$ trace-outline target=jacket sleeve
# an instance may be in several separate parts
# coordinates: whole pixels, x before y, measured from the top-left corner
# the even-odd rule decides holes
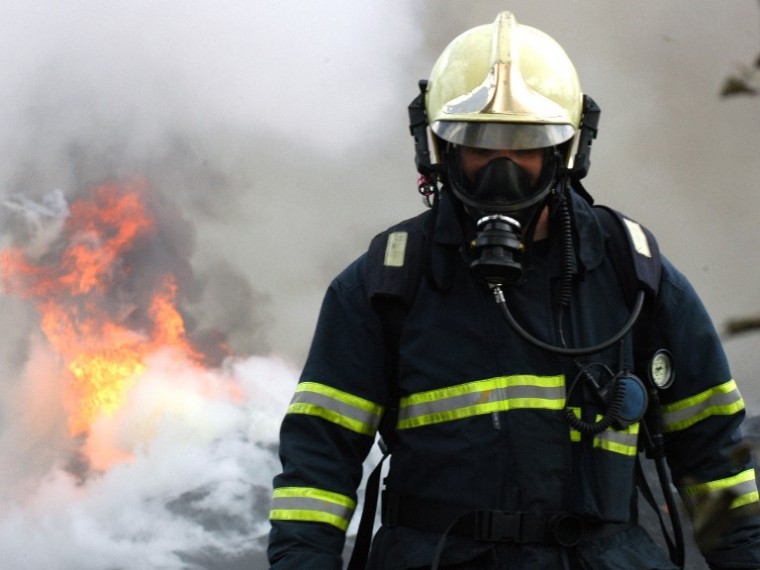
[[[387,396],[384,378],[382,328],[378,317],[367,300],[362,281],[362,257],[333,281],[325,295],[311,349],[294,396],[281,426],[280,441],[281,474],[275,476],[270,516],[271,528],[268,551],[271,568],[277,570],[340,570],[346,531],[356,506],[356,490],[362,478],[362,465],[373,443]]]
[[[662,393],[663,430],[667,456],[674,482],[691,518],[697,544],[711,568],[760,568],[760,524],[758,494],[753,461],[740,432],[740,425],[745,415],[745,405],[736,382],[732,377],[719,337],[701,301],[688,281],[667,260],[663,260],[663,275],[652,333],[658,343],[672,352],[676,375],[674,384]]]

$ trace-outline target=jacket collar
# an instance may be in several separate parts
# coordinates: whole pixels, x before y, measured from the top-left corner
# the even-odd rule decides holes
[[[577,244],[577,250],[583,267],[588,271],[597,267],[603,262],[605,254],[605,234],[592,205],[578,195],[574,190],[569,191],[570,199],[570,208]],[[561,229],[555,224],[550,231],[550,237],[556,246],[560,246],[559,234]]]
[[[438,208],[436,220],[435,221],[434,240],[436,244],[448,246],[459,246],[464,244],[465,238],[464,233],[457,210],[457,205],[454,198],[447,189],[443,189],[439,194],[439,201],[436,207]]]

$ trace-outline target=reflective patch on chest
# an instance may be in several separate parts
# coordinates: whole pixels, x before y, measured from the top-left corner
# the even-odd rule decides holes
[[[647,238],[641,226],[637,223],[623,217],[624,221],[636,251],[643,256],[651,258],[652,256]]]
[[[384,265],[390,267],[403,267],[408,237],[408,232],[402,231],[396,231],[398,232],[393,232],[388,235],[384,259]]]

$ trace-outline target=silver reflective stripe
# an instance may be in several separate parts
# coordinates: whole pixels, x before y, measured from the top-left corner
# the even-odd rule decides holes
[[[383,411],[383,407],[370,401],[322,384],[311,382],[302,382],[298,386],[288,409],[288,413],[295,414],[304,414],[317,416],[355,432],[368,435],[374,435],[378,428]]]
[[[543,377],[526,375],[516,375],[477,381],[442,389],[415,394],[401,399],[400,405],[398,429],[403,429],[455,420],[495,412],[529,408],[553,410],[563,409],[565,402],[564,376]]]
[[[274,489],[270,514],[270,520],[279,520],[305,522],[321,522],[333,525],[345,531],[351,519],[356,505],[354,500],[347,496],[316,488],[300,487],[289,487]]]
[[[635,456],[638,451],[638,439],[639,423],[634,423],[624,430],[620,430],[608,429],[595,436],[594,446],[612,452],[628,456]]]
[[[733,498],[730,504],[730,508],[737,508],[753,502],[758,502],[758,492],[754,469],[748,469],[733,476],[718,480],[679,487],[679,491],[686,500],[688,505],[693,508],[703,502],[707,496],[719,496],[727,492]]]
[[[627,456],[635,456],[638,452],[638,436],[640,424],[636,422],[624,429],[620,430],[609,428],[595,435],[593,443],[594,447],[598,449]],[[582,436],[577,430],[571,429],[570,434],[572,442],[582,442]],[[569,408],[579,419],[581,416],[581,409],[572,407],[574,408]],[[596,415],[597,423],[603,419],[603,415]]]
[[[647,237],[646,236],[641,226],[637,223],[627,218],[622,218],[625,224],[635,249],[638,253],[646,257],[651,258],[652,256]]]
[[[744,409],[744,402],[734,380],[725,383],[683,400],[662,406],[664,431],[676,431],[685,429],[706,418],[716,415],[730,415]]]
[[[391,267],[403,267],[405,258],[405,254],[408,237],[408,232],[402,231],[396,231],[398,232],[393,232],[388,235],[384,259],[384,265]]]

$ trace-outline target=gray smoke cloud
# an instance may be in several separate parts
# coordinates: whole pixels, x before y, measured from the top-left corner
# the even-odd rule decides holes
[[[85,436],[69,437],[61,385],[67,381],[59,357],[42,336],[34,303],[7,292],[1,301],[6,325],[0,335],[4,388],[0,402],[0,446],[7,460],[0,472],[4,512],[0,520],[0,546],[7,569],[262,568],[271,479],[276,471],[277,430],[298,374],[293,363],[302,358],[326,277],[344,263],[322,248],[350,249],[369,235],[368,222],[354,219],[348,228],[325,222],[325,213],[338,220],[351,208],[363,211],[371,172],[386,162],[358,145],[363,137],[378,138],[394,105],[397,64],[415,42],[383,38],[367,41],[376,27],[404,32],[411,25],[406,9],[358,8],[351,3],[228,3],[212,7],[185,3],[116,2],[106,8],[96,2],[4,6],[2,17],[0,140],[1,245],[20,247],[31,257],[52,268],[59,264],[69,209],[98,185],[125,182],[136,176],[147,181],[146,199],[157,232],[128,253],[132,273],[127,283],[113,285],[111,314],[122,314],[126,305],[143,306],[157,276],[169,270],[180,283],[178,302],[191,340],[210,346],[222,337],[238,355],[201,371],[169,350],[158,350],[118,411],[98,418]],[[96,469],[89,456],[102,446],[126,450],[133,458]],[[336,175],[334,166],[344,162],[353,172]],[[371,100],[374,112],[353,102]],[[350,191],[347,201],[339,197],[338,189]]]
[[[492,21],[498,10],[512,9],[520,22],[546,30],[564,46],[580,72],[583,87],[603,108],[587,186],[597,199],[625,211],[655,231],[666,254],[691,278],[719,326],[728,317],[756,312],[760,264],[756,263],[760,132],[757,99],[720,100],[718,94],[723,78],[759,51],[760,15],[755,1],[611,3],[607,0],[549,4],[517,0],[507,5],[477,0],[390,0],[382,2],[171,2],[78,0],[69,2],[6,2],[0,9],[0,224],[0,245],[22,244],[39,253],[55,247],[68,206],[95,185],[140,175],[150,183],[150,204],[160,221],[160,247],[141,253],[156,267],[170,267],[182,277],[181,307],[192,335],[209,344],[223,334],[239,356],[200,374],[160,353],[122,411],[97,425],[96,436],[131,448],[136,460],[78,479],[76,462],[82,443],[69,439],[60,398],[60,364],[39,333],[39,318],[30,303],[8,294],[0,300],[5,325],[0,333],[3,390],[0,399],[0,447],[6,460],[0,472],[5,509],[0,518],[0,550],[9,569],[263,568],[268,486],[276,469],[277,428],[308,346],[324,288],[335,274],[363,250],[373,234],[420,211],[405,108],[447,41],[467,28]],[[726,348],[751,410],[760,407],[760,396],[755,385],[757,337],[728,340]],[[224,386],[237,385],[243,399],[230,398]]]

